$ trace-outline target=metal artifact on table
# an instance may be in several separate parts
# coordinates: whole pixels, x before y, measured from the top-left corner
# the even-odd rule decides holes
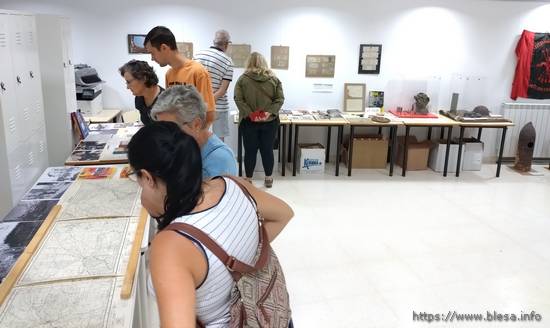
[[[486,106],[482,105],[478,105],[472,111],[451,109],[451,111],[446,111],[440,110],[439,113],[452,119],[457,121],[464,122],[471,122],[475,123],[480,122],[510,122],[510,120],[505,118],[501,115],[492,114]]]
[[[532,166],[534,148],[536,137],[536,131],[531,121],[521,129],[519,136],[518,144],[516,154],[514,169],[521,172],[527,172],[531,171],[531,164]]]
[[[428,104],[430,100],[429,96],[424,93],[421,92],[414,96],[415,102],[414,107],[414,111],[418,114],[426,114],[429,112],[428,108]]]
[[[389,123],[391,121],[390,119],[385,117],[382,115],[371,115],[370,118],[373,122],[382,123]]]
[[[479,115],[479,117],[488,117],[490,116],[490,112],[488,108],[486,106],[480,105],[478,106],[477,106],[473,109],[472,113],[475,113],[475,115]]]

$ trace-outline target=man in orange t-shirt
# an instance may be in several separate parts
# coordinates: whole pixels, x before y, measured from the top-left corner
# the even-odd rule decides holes
[[[152,60],[156,62],[162,67],[169,65],[170,67],[165,76],[165,88],[175,85],[193,85],[199,91],[208,107],[206,121],[209,128],[215,118],[215,104],[210,77],[207,70],[198,62],[191,59],[187,58],[178,52],[175,38],[172,32],[167,28],[162,26],[158,26],[149,31],[144,42],[145,48],[151,55]]]

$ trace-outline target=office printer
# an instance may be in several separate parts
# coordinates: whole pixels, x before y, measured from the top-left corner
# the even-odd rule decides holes
[[[75,82],[76,88],[77,108],[81,110],[82,114],[86,116],[93,116],[98,114],[103,109],[102,96],[102,83],[105,83],[99,77],[95,69],[85,64],[75,65]]]
[[[99,78],[97,71],[93,68],[85,64],[76,64],[74,70],[75,74],[76,94],[78,100],[93,100],[102,93],[102,85],[103,81]]]

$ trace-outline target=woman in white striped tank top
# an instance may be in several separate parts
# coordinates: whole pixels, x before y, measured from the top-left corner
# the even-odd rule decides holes
[[[186,222],[204,231],[229,253],[247,264],[253,264],[259,240],[258,224],[255,208],[232,179],[219,177],[206,181],[202,181],[202,167],[200,150],[195,140],[181,131],[174,122],[157,122],[139,130],[128,144],[128,158],[132,168],[131,175],[135,175],[142,189],[141,198],[142,204],[153,217],[157,218],[160,232],[155,237],[151,246],[150,269],[157,299],[162,327],[195,327],[197,319],[207,327],[227,327],[230,319],[230,294],[234,283],[227,269],[214,254],[199,242],[181,232],[163,231],[166,226],[173,222]],[[293,215],[292,209],[282,200],[260,190],[241,180],[244,186],[256,200],[258,209],[264,218],[264,222],[270,242],[280,233]]]

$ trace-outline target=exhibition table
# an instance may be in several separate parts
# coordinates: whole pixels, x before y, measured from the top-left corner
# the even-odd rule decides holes
[[[90,122],[91,123],[108,123],[110,122],[115,123],[119,117],[121,113],[121,109],[103,109],[105,110],[101,110],[99,113],[92,115],[83,115],[83,116],[85,120]]]
[[[393,177],[393,171],[395,158],[395,154],[396,136],[398,127],[404,124],[399,119],[391,120],[387,123],[376,122],[369,118],[357,117],[346,117],[346,120],[349,122],[350,128],[348,158],[348,176],[351,176],[352,170],[353,146],[353,141],[355,134],[355,127],[376,127],[380,130],[383,128],[389,128],[389,160],[390,166],[389,171],[389,175]]]
[[[344,126],[350,124],[347,120],[343,118],[321,119],[316,120],[302,119],[296,119],[292,118],[291,122],[294,129],[293,164],[293,176],[296,176],[298,157],[298,151],[299,133],[300,127],[328,127],[326,159],[328,159],[330,152],[330,132],[332,127],[338,127],[338,132],[335,169],[335,176],[339,176],[339,168],[341,147],[343,136],[343,130]]]
[[[405,126],[406,131],[405,135],[404,144],[404,150],[402,172],[402,177],[406,176],[407,165],[408,143],[408,138],[410,133],[410,129],[414,127],[429,127],[427,128],[439,127],[443,129],[447,127],[447,140],[443,173],[443,176],[447,176],[448,161],[449,157],[450,142],[452,134],[452,128],[459,125],[460,123],[438,114],[438,118],[398,118],[394,116],[396,120],[400,120]]]
[[[502,161],[503,152],[507,129],[507,128],[515,125],[511,122],[459,122],[460,129],[458,157],[456,165],[456,177],[459,177],[463,143],[464,132],[466,128],[478,128],[478,133],[477,140],[480,141],[483,128],[491,128],[502,129],[501,139],[497,162],[497,166],[496,177],[500,176],[501,165]]]

